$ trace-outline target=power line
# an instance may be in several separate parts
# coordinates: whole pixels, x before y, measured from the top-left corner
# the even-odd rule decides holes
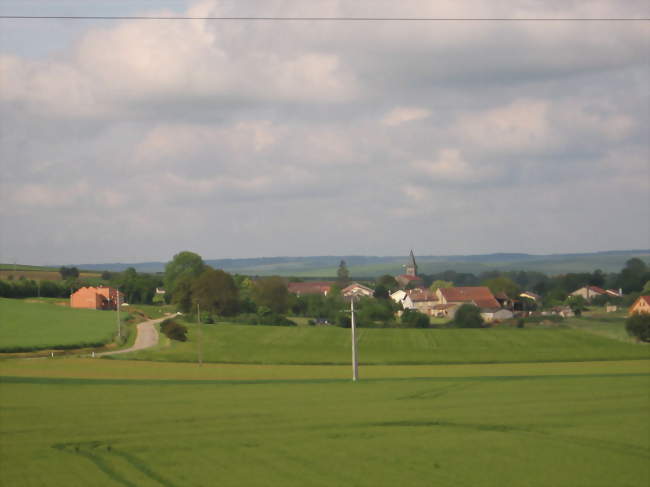
[[[588,22],[605,21],[630,22],[649,21],[650,18],[633,18],[629,17],[611,18],[504,18],[497,17],[493,18],[465,18],[407,17],[244,17],[196,17],[174,16],[49,16],[27,15],[0,15],[0,20],[152,20],[159,21],[164,20],[185,21],[198,20],[221,21],[278,21],[282,22],[293,21],[348,22],[541,22],[571,22],[584,21]]]

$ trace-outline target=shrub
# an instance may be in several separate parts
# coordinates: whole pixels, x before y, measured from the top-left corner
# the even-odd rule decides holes
[[[161,332],[166,335],[170,339],[184,342],[187,341],[187,329],[185,326],[178,323],[172,319],[169,319],[162,322],[160,326]]]
[[[454,317],[454,324],[460,328],[479,328],[483,327],[483,319],[480,313],[480,309],[474,305],[468,304],[463,304],[457,310]]]
[[[650,314],[634,314],[626,320],[626,329],[629,335],[634,337],[643,342],[650,342]]]
[[[428,316],[416,310],[406,309],[403,313],[401,317],[401,321],[402,325],[406,327],[419,328],[428,328],[430,324],[430,321]]]

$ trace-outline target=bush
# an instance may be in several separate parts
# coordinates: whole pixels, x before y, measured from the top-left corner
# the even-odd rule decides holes
[[[650,314],[634,314],[626,320],[626,329],[629,335],[634,337],[643,342],[650,342]]]
[[[470,304],[463,304],[458,309],[455,314],[453,322],[458,328],[482,328],[484,322],[478,307]]]
[[[401,317],[401,322],[403,326],[413,328],[428,328],[430,324],[430,321],[428,316],[416,310],[406,309],[403,313]]]
[[[170,339],[183,342],[187,341],[187,329],[185,326],[178,323],[172,319],[169,319],[162,322],[160,326],[161,332],[166,335]]]

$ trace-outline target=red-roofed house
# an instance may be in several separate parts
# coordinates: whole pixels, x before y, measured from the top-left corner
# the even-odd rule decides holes
[[[288,282],[288,289],[289,293],[297,294],[297,296],[313,294],[320,294],[326,296],[328,295],[330,291],[333,284],[332,282],[324,282],[313,281],[309,282]]]
[[[607,295],[607,291],[597,286],[593,286],[589,285],[578,289],[570,294],[572,296],[579,296],[583,297],[586,301],[590,302],[595,297],[603,295]]]
[[[500,305],[488,287],[484,286],[476,286],[472,287],[454,287],[437,289],[436,293],[441,304],[447,305],[450,304],[463,304],[468,303],[473,304],[479,308],[492,309],[500,308]]]
[[[630,315],[635,314],[650,314],[650,296],[640,296],[633,304],[630,308],[629,313]]]
[[[412,304],[412,307],[420,312],[431,316],[435,315],[434,309],[438,302],[438,298],[436,294],[427,289],[418,288],[407,291],[407,294]]]
[[[100,287],[82,287],[70,296],[70,306],[73,308],[80,308],[102,310],[112,310],[116,309],[119,294],[119,302],[121,305],[124,301],[124,295],[115,288],[99,286]]]

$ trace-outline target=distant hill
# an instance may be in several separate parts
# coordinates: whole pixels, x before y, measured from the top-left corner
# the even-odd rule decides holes
[[[650,264],[650,249],[636,250],[608,251],[589,253],[535,255],[522,253],[501,253],[477,255],[437,256],[415,256],[421,273],[428,274],[449,270],[476,273],[492,270],[516,270],[539,271],[551,275],[573,272],[592,272],[597,269],[607,272],[619,272],[629,258],[638,257]],[[403,266],[407,260],[407,254],[403,256],[319,256],[297,257],[268,257],[237,259],[210,259],[205,261],[208,265],[234,273],[253,275],[277,275],[303,277],[334,277],[340,261],[345,260],[353,278],[374,277],[384,274],[396,275],[403,272]],[[132,266],[139,272],[164,272],[165,262],[143,262],[141,263],[121,263],[83,264],[77,265],[80,269],[102,271],[120,271]]]

